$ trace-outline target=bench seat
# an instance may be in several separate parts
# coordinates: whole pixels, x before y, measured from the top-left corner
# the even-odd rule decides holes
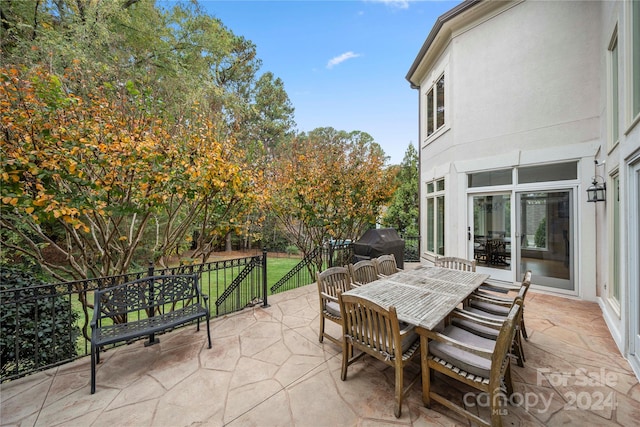
[[[211,348],[210,319],[208,304],[208,296],[201,292],[198,282],[198,275],[165,275],[163,276],[151,276],[107,288],[99,289],[94,292],[94,309],[91,325],[91,394],[95,393],[96,379],[96,364],[100,363],[100,350],[102,346],[149,336],[149,344],[154,344],[159,341],[153,337],[155,333],[169,330],[186,323],[197,321],[197,330],[200,330],[200,319],[206,319],[208,348]]]

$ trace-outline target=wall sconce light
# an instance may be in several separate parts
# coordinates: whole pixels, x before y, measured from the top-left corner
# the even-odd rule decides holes
[[[592,184],[587,190],[588,198],[587,202],[597,202],[606,200],[606,184],[603,177],[595,175],[592,179],[593,179]]]

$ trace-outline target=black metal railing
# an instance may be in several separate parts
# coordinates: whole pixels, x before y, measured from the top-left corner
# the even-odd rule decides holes
[[[275,293],[282,292],[311,284],[316,281],[316,273],[318,270],[318,258],[321,257],[322,270],[329,267],[347,265],[353,261],[353,245],[349,243],[328,244],[324,246],[318,247],[308,254],[293,268],[270,288],[271,294]]]
[[[323,249],[322,247],[318,247],[308,254],[295,266],[272,286],[271,286],[270,290],[272,294],[289,290],[308,285],[315,282],[315,273],[317,270],[315,259],[319,256],[321,256]]]
[[[0,301],[2,305],[2,329],[0,333],[0,351],[2,358],[0,377],[1,382],[21,377],[31,373],[66,363],[89,354],[90,350],[90,332],[89,323],[93,313],[93,291],[154,275],[197,274],[202,291],[209,296],[209,310],[213,318],[256,305],[268,306],[268,295],[308,285],[315,282],[315,274],[320,263],[321,269],[353,263],[353,245],[349,243],[332,243],[316,249],[269,289],[267,281],[267,252],[254,256],[158,269],[151,265],[147,270],[120,275],[22,288],[0,288]],[[405,237],[405,262],[419,261],[419,237]],[[12,318],[6,313],[16,313]]]
[[[266,272],[267,252],[260,255],[235,259],[157,269],[151,266],[146,271],[107,277],[21,288],[0,288],[0,299],[2,306],[2,329],[0,333],[0,352],[2,356],[0,378],[2,382],[21,377],[34,372],[63,364],[84,356],[90,353],[90,333],[89,322],[93,315],[93,291],[135,280],[146,276],[184,274],[197,274],[202,291],[209,296],[209,310],[214,318],[258,304],[268,306]],[[6,313],[16,313],[9,319]]]
[[[420,262],[420,236],[405,236],[401,236],[405,242],[404,257],[404,262]]]

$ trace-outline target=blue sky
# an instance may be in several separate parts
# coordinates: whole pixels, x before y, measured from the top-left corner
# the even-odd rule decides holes
[[[408,70],[438,17],[457,5],[460,1],[410,1],[338,0],[298,1],[199,0],[208,14],[215,16],[233,33],[252,41],[263,64],[261,72],[271,71],[275,76],[281,78],[295,111],[295,120],[299,131],[309,131],[319,127],[332,127],[339,130],[368,132],[381,146],[392,164],[400,164],[410,142],[417,148],[418,136],[418,92],[410,87],[405,77]]]

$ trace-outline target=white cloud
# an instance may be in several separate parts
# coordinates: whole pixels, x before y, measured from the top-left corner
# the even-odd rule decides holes
[[[342,54],[329,60],[326,67],[330,69],[339,64],[347,60],[361,56],[360,54],[356,54],[352,51],[348,51],[348,52]]]
[[[370,1],[380,3],[385,3],[383,4],[403,9],[407,9],[411,0],[367,0]]]

